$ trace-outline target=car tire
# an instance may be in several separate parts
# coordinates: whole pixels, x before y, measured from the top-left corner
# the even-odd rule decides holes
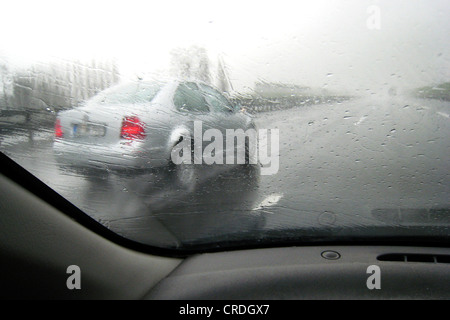
[[[170,161],[170,166],[169,171],[172,176],[174,185],[177,189],[181,189],[188,192],[192,192],[196,188],[198,181],[198,174],[197,165],[193,164],[186,163],[176,164]]]
[[[197,173],[196,164],[189,164],[181,163],[183,164],[175,165],[174,175],[176,187],[181,188],[186,191],[191,192],[195,189],[198,180]]]
[[[246,140],[245,145],[245,163],[244,163],[247,168],[250,164],[250,155],[249,144]]]

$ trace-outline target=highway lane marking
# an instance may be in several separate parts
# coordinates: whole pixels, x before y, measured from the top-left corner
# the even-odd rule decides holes
[[[437,111],[436,114],[437,114],[448,119],[449,117],[450,119],[450,115],[444,112]],[[421,106],[422,109],[429,110],[430,108],[426,106]]]
[[[279,202],[279,201],[283,196],[283,194],[282,194],[275,193],[268,196],[263,200],[259,203],[259,205],[252,209],[254,211],[262,209],[267,207],[272,206]]]
[[[442,112],[437,112],[437,114],[446,118],[449,118],[450,116],[449,114]]]
[[[362,116],[358,121],[353,124],[356,126],[362,123],[367,117],[368,116]]]

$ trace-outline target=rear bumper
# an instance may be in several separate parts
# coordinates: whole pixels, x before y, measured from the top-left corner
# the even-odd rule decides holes
[[[91,167],[117,170],[128,169],[149,169],[164,166],[168,164],[168,159],[164,149],[156,147],[152,148],[144,148],[144,144],[137,141],[129,143],[121,143],[106,145],[106,146],[82,144],[56,139],[53,145],[53,151],[56,161],[61,164],[70,166],[92,168]]]

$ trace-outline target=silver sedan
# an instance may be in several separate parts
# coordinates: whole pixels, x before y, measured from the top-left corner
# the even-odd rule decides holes
[[[189,188],[195,185],[197,167],[193,164],[183,163],[174,165],[171,156],[176,146],[188,137],[193,147],[198,133],[194,132],[200,122],[202,135],[208,129],[220,130],[224,137],[227,129],[246,130],[255,128],[252,118],[231,103],[218,91],[207,84],[191,81],[149,82],[140,81],[118,85],[101,92],[79,107],[59,113],[55,125],[54,155],[58,162],[70,166],[86,168],[98,167],[106,169],[149,169],[163,167],[171,168],[175,175],[177,183]],[[248,149],[246,145],[245,154],[248,164]],[[237,155],[241,151],[232,146]],[[223,143],[226,154],[227,143]],[[202,149],[206,143],[201,141]]]

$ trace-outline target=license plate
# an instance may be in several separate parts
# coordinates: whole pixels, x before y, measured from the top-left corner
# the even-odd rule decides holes
[[[106,132],[106,128],[104,125],[100,125],[87,123],[83,123],[79,124],[74,124],[73,127],[73,135],[76,137],[82,137],[86,136],[99,137],[105,136]]]

